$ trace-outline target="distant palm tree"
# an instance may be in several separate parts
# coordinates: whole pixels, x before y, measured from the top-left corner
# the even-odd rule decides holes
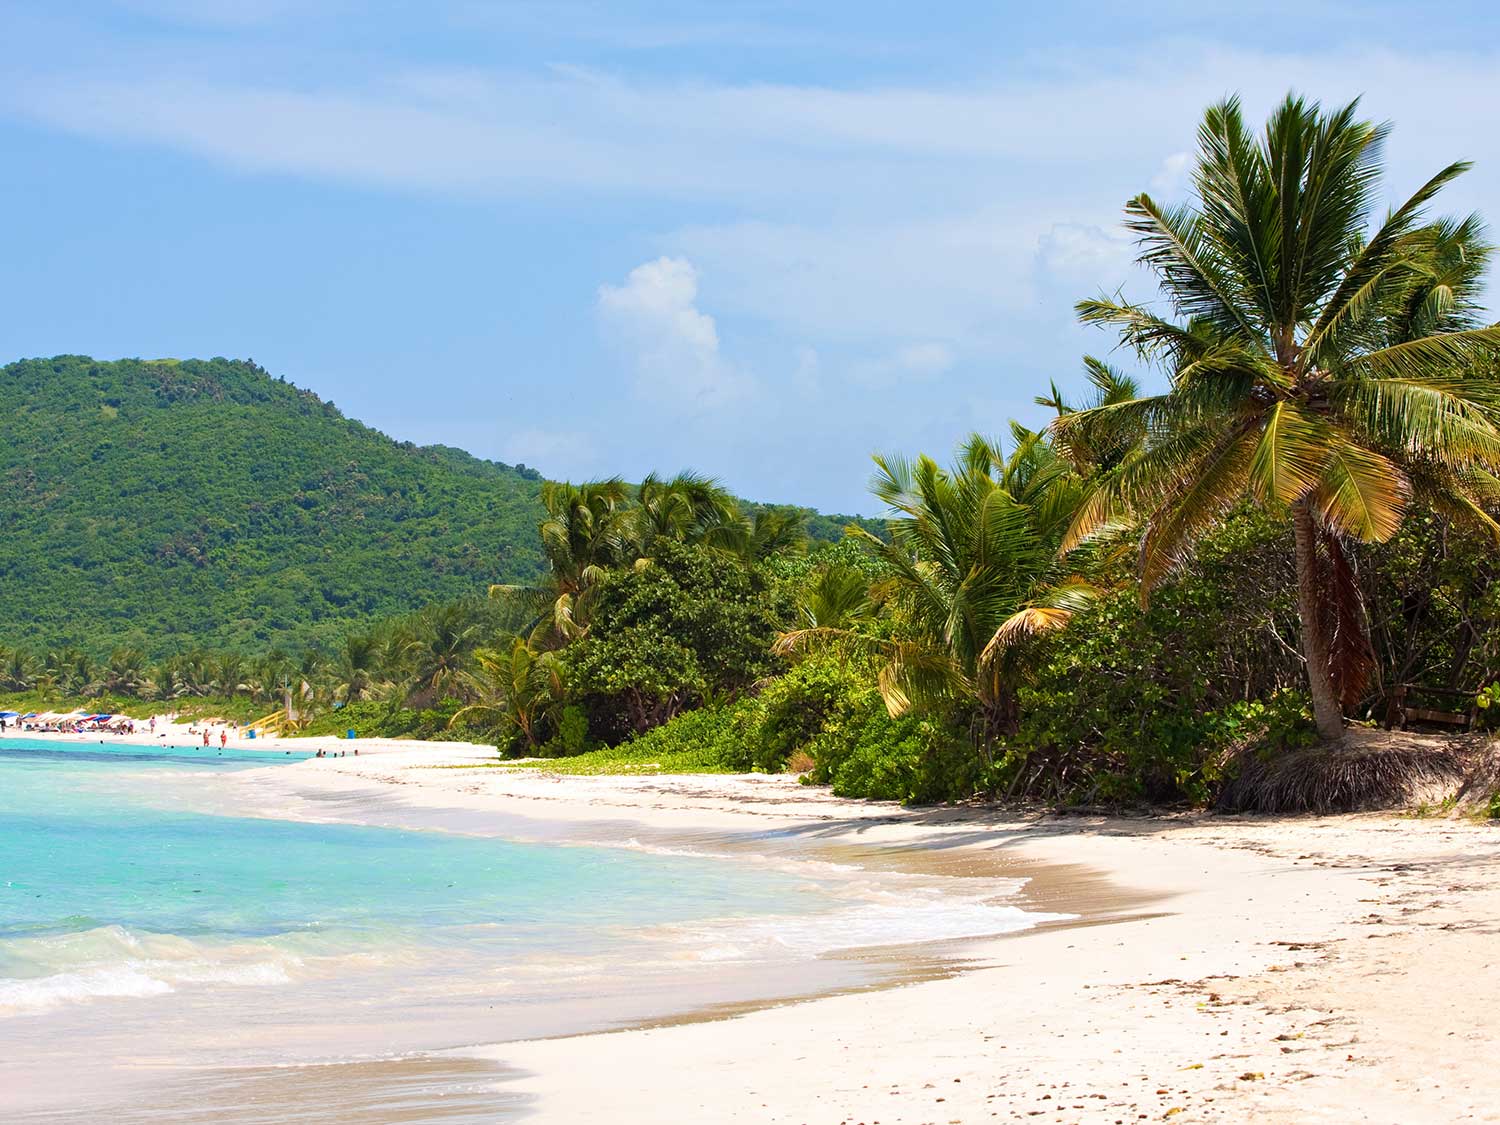
[[[667,481],[653,474],[647,476],[636,489],[636,503],[631,512],[635,554],[650,558],[655,540],[665,539],[686,543],[704,543],[715,546],[738,542],[745,535],[747,528],[734,497],[714,480],[691,472],[682,472]]]
[[[1082,321],[1117,328],[1124,342],[1168,371],[1168,392],[1064,414],[1053,424],[1061,446],[1092,441],[1116,426],[1134,427],[1144,438],[1099,479],[1066,538],[1065,549],[1134,517],[1146,521],[1139,555],[1143,590],[1148,591],[1190,555],[1198,538],[1244,497],[1289,516],[1293,527],[1302,642],[1318,729],[1329,740],[1342,734],[1341,698],[1357,697],[1369,651],[1346,541],[1385,541],[1395,532],[1413,494],[1500,532],[1489,511],[1500,497],[1500,388],[1494,364],[1500,328],[1480,326],[1478,280],[1489,251],[1477,220],[1429,223],[1423,208],[1468,165],[1455,163],[1442,170],[1371,230],[1386,127],[1357,120],[1357,102],[1325,114],[1318,106],[1290,96],[1273,113],[1261,138],[1247,130],[1236,98],[1209,108],[1200,127],[1194,203],[1171,209],[1142,194],[1126,204],[1126,222],[1181,321],[1168,320],[1140,305],[1102,298],[1078,304]]]
[[[466,693],[465,670],[470,657],[479,644],[482,636],[482,624],[470,606],[463,603],[451,603],[433,607],[420,615],[417,635],[407,643],[412,668],[408,704],[419,709],[429,707],[443,699],[463,697]]]
[[[35,667],[31,656],[21,648],[5,650],[0,658],[0,687],[9,692],[22,692],[30,690],[35,686]]]
[[[137,648],[117,648],[110,654],[103,681],[105,690],[110,693],[124,695],[138,695],[147,678],[145,655]]]
[[[490,587],[490,596],[534,603],[539,613],[534,629],[539,642],[557,646],[586,632],[590,594],[610,568],[635,561],[638,525],[628,506],[629,490],[622,480],[614,478],[577,485],[561,482],[546,482],[541,490],[541,500],[549,515],[538,527],[549,570],[545,583],[535,586],[498,585]]]
[[[802,554],[806,552],[808,544],[805,515],[795,509],[782,507],[764,507],[756,510],[749,519],[748,533],[739,552],[749,561],[764,560],[775,555]]]
[[[216,693],[226,697],[232,697],[247,692],[246,682],[248,675],[247,665],[244,657],[234,653],[224,653],[217,656],[211,661],[211,685]]]
[[[903,714],[915,704],[957,700],[975,706],[983,741],[1014,730],[1019,715],[1016,692],[1026,670],[1020,659],[1024,641],[1067,624],[1074,613],[1097,598],[1098,589],[1071,571],[1081,560],[1061,557],[1057,549],[1081,493],[1078,478],[1040,435],[1016,426],[1012,453],[975,434],[960,449],[957,463],[946,471],[924,455],[914,462],[879,456],[871,491],[891,509],[888,543],[856,527],[850,530],[884,561],[891,574],[877,588],[897,619],[891,640],[861,633],[853,606],[826,615],[842,624],[823,624],[817,607],[804,627],[781,635],[776,648],[783,654],[837,645],[861,647],[882,662],[878,685],[891,715]],[[851,581],[838,600],[853,602]]]
[[[478,668],[467,676],[472,692],[479,701],[462,708],[453,715],[449,724],[451,728],[476,718],[513,727],[522,737],[528,750],[538,748],[548,720],[565,698],[566,690],[557,652],[535,652],[524,638],[516,637],[505,648],[477,650],[473,659]]]
[[[345,704],[369,698],[376,694],[383,660],[383,638],[375,632],[351,632],[345,636],[330,673],[335,683],[335,697]]]

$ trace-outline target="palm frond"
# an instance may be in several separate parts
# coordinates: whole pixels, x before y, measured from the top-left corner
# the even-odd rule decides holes
[[[1292,402],[1283,400],[1274,404],[1267,415],[1249,469],[1249,482],[1252,490],[1263,503],[1290,504],[1306,494],[1316,485],[1326,457],[1328,426],[1318,418],[1305,412]]]
[[[1396,532],[1410,494],[1410,487],[1405,476],[1395,464],[1379,454],[1349,442],[1340,442],[1331,449],[1318,489],[1311,496],[1314,507],[1324,524],[1341,534],[1367,542],[1383,542]]]

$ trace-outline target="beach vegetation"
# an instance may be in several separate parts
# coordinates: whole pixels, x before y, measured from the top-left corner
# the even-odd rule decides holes
[[[1081,321],[1111,330],[1143,373],[1086,356],[1082,397],[1051,384],[1037,397],[1051,423],[966,438],[946,465],[926,453],[877,455],[871,489],[878,517],[852,520],[739,500],[716,480],[693,472],[577,482],[542,482],[533,471],[390,442],[249,364],[32,361],[3,369],[11,384],[68,413],[43,441],[23,417],[24,455],[0,466],[27,551],[0,540],[0,569],[41,606],[0,650],[0,691],[39,710],[95,699],[103,710],[258,717],[276,709],[296,732],[468,740],[497,746],[497,767],[578,773],[793,772],[842,796],[922,802],[992,797],[1060,805],[1178,804],[1256,809],[1366,808],[1407,798],[1440,810],[1475,756],[1460,745],[1375,731],[1426,720],[1450,728],[1500,724],[1500,336],[1480,307],[1491,248],[1478,218],[1433,216],[1434,200],[1467,166],[1449,164],[1383,216],[1377,213],[1385,126],[1289,96],[1255,134],[1231,97],[1204,114],[1186,204],[1135,196],[1124,212],[1163,305],[1108,294],[1078,304]],[[120,596],[128,612],[62,628],[55,608],[82,575],[131,574],[144,556],[165,576]],[[219,617],[166,630],[153,600],[171,591]],[[101,515],[106,476],[64,471],[78,448],[105,464],[127,524]],[[189,470],[208,473],[208,510],[164,521],[163,498],[198,489]],[[93,520],[82,537],[50,539],[58,511]],[[266,417],[287,423],[279,440],[242,441]],[[218,440],[224,456],[209,469],[181,462]],[[38,572],[50,549],[66,564]]]
[[[1355,576],[1356,545],[1388,542],[1416,497],[1500,536],[1491,508],[1500,492],[1500,417],[1494,372],[1500,329],[1480,322],[1481,280],[1490,249],[1477,218],[1432,219],[1427,205],[1469,166],[1450,163],[1380,221],[1373,223],[1387,126],[1362,121],[1356,103],[1330,110],[1289,95],[1257,137],[1232,97],[1208,109],[1200,127],[1192,203],[1169,207],[1142,193],[1125,206],[1126,225],[1139,240],[1139,263],[1156,277],[1176,319],[1163,317],[1147,305],[1104,297],[1079,303],[1080,320],[1112,329],[1139,357],[1164,369],[1167,391],[1063,415],[1053,425],[1060,441],[1089,449],[1127,429],[1141,439],[1095,480],[1065,539],[1067,548],[1140,520],[1140,587],[1143,598],[1185,562],[1204,532],[1246,499],[1291,522],[1301,648],[1317,729],[1326,740],[1341,737],[1345,709],[1361,698],[1373,666],[1366,614]]]

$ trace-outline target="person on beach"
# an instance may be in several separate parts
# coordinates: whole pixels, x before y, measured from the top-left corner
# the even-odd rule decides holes
[[[227,746],[227,732],[221,730],[220,735],[220,741],[221,749]]]

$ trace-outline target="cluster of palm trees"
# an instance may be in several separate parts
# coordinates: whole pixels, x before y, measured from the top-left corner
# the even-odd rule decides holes
[[[610,570],[648,564],[657,543],[666,540],[709,547],[753,563],[776,554],[806,550],[805,516],[792,508],[760,507],[749,510],[714,480],[686,471],[666,480],[653,474],[634,487],[617,478],[582,483],[546,482],[540,496],[548,517],[538,527],[548,567],[545,583],[534,587],[492,586],[490,596],[534,605],[537,613],[528,638],[541,651],[559,648],[587,632],[592,591]]]
[[[688,471],[667,479],[652,474],[634,487],[617,478],[581,483],[547,482],[540,495],[547,515],[538,528],[548,568],[544,582],[535,586],[492,586],[490,598],[525,616],[525,624],[475,652],[473,669],[465,680],[467,705],[453,715],[452,724],[484,722],[508,730],[526,750],[535,749],[556,731],[556,718],[569,693],[561,658],[566,647],[589,633],[594,596],[609,573],[648,566],[663,541],[700,546],[750,565],[777,555],[803,553],[808,544],[804,515],[792,508],[762,507],[747,509],[715,480]]]
[[[139,648],[119,648],[102,661],[75,647],[34,655],[21,648],[0,649],[0,692],[37,693],[48,699],[93,699],[107,696],[153,701],[202,698],[243,699],[275,705],[292,697],[303,716],[334,705],[373,699],[424,707],[441,698],[462,698],[475,692],[467,685],[475,649],[493,632],[494,610],[481,599],[439,605],[347,635],[332,653],[312,648],[296,656],[276,650],[259,656],[196,651],[151,662]]]
[[[1063,624],[1098,594],[1099,553],[1122,547],[1137,550],[1142,598],[1191,558],[1196,542],[1239,505],[1252,504],[1285,517],[1294,529],[1301,645],[1318,731],[1329,740],[1342,735],[1344,707],[1360,697],[1373,660],[1356,578],[1357,545],[1390,539],[1415,502],[1500,535],[1500,328],[1480,323],[1481,280],[1491,250],[1477,218],[1432,219],[1426,205],[1467,166],[1450,164],[1376,224],[1374,215],[1386,128],[1358,120],[1356,103],[1331,111],[1288,96],[1256,137],[1232,98],[1208,109],[1200,130],[1193,203],[1169,208],[1142,194],[1126,205],[1126,223],[1140,241],[1139,263],[1158,280],[1166,308],[1109,297],[1080,302],[1080,319],[1116,330],[1122,344],[1166,376],[1162,393],[1141,395],[1137,382],[1096,359],[1085,360],[1095,398],[1072,407],[1056,389],[1036,401],[1057,412],[1046,436],[1015,427],[1009,454],[976,436],[952,468],[879,457],[873,491],[893,512],[890,542],[870,541],[891,575],[861,598],[845,575],[813,587],[799,625],[779,642],[786,653],[836,645],[861,647],[881,661],[880,688],[893,715],[927,699],[972,702],[988,737],[1012,728],[1024,645]],[[866,626],[869,601],[893,604],[896,626],[885,635]]]

